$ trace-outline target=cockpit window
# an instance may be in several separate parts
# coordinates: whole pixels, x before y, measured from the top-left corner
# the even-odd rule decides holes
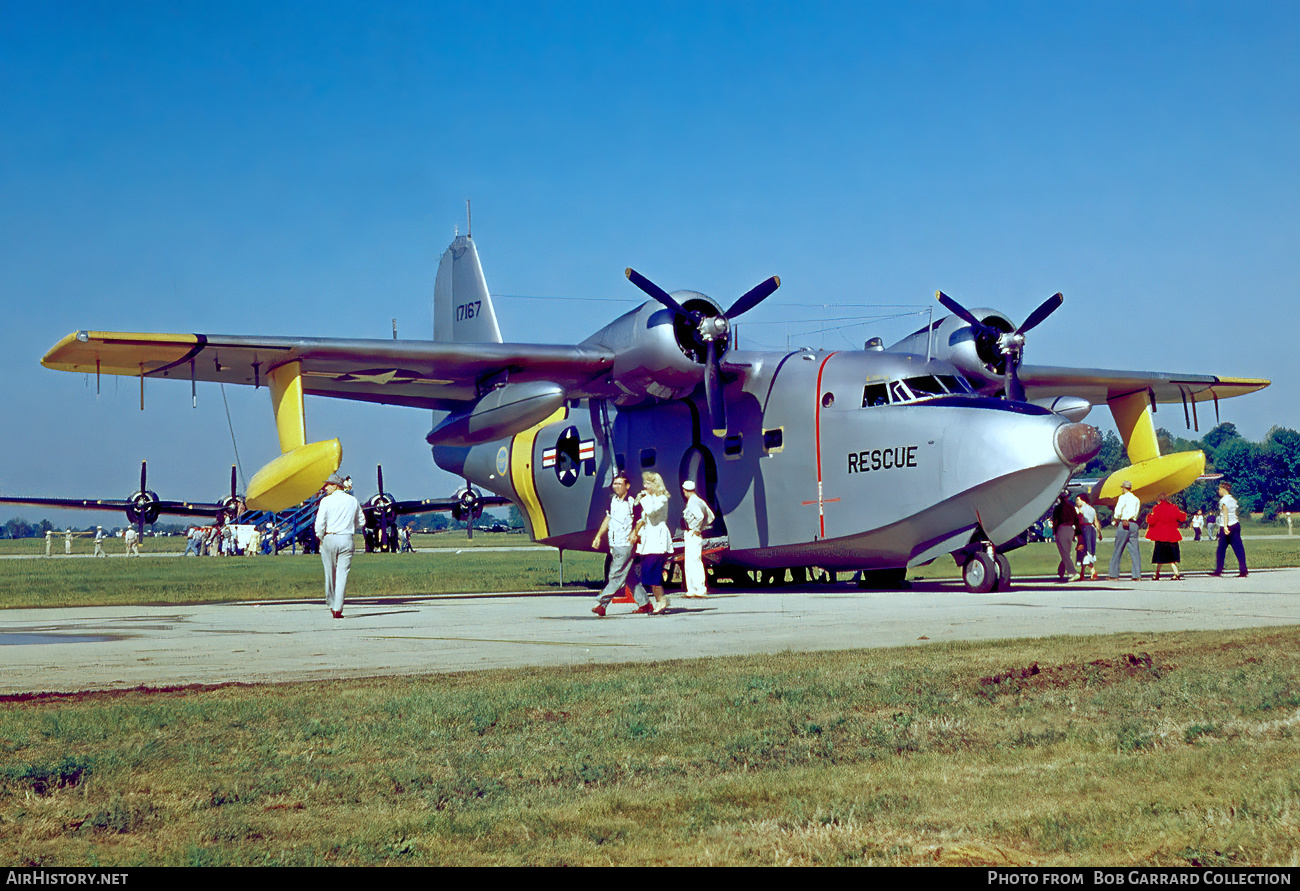
[[[938,380],[932,376],[922,376],[905,378],[905,383],[916,399],[942,395],[947,393]]]
[[[865,385],[862,407],[870,407],[886,405],[890,402],[885,382],[872,382]]]
[[[938,378],[951,393],[956,393],[960,394],[974,392],[969,385],[963,378],[953,375],[939,375]]]
[[[893,403],[906,403],[950,394],[967,394],[974,392],[963,379],[954,375],[925,375],[890,381],[872,381],[865,384],[862,406],[867,407],[881,406]]]

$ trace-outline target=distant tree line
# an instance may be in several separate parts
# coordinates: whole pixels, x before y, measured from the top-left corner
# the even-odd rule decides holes
[[[1223,479],[1231,483],[1233,494],[1243,511],[1262,513],[1264,522],[1272,522],[1282,511],[1300,511],[1300,433],[1289,428],[1272,427],[1261,442],[1252,442],[1243,438],[1232,423],[1222,423],[1211,429],[1201,440],[1190,440],[1176,436],[1163,427],[1156,430],[1161,454],[1201,449],[1206,455],[1206,474],[1223,474]],[[1104,435],[1102,451],[1079,472],[1082,477],[1105,476],[1130,464],[1123,442],[1112,430]],[[1171,498],[1186,512],[1217,510],[1217,481],[1206,481],[1194,484]]]

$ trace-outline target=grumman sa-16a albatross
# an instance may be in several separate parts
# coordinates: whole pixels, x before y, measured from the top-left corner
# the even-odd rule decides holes
[[[433,341],[77,332],[58,343],[42,361],[49,368],[84,373],[212,381],[268,387],[282,453],[254,476],[245,495],[250,509],[281,510],[314,494],[342,459],[338,439],[307,443],[303,396],[317,395],[433,410],[429,441],[436,465],[518,505],[534,540],[564,549],[588,550],[608,506],[608,485],[615,470],[659,472],[672,495],[670,524],[681,515],[680,483],[691,478],[718,516],[707,536],[719,542],[719,573],[816,567],[829,571],[858,571],[877,584],[900,583],[907,568],[952,554],[972,591],[1009,583],[1009,566],[1000,552],[1046,511],[1074,471],[1100,451],[1100,432],[1080,421],[1097,402],[1109,404],[1135,464],[1124,471],[1141,497],[1183,489],[1203,471],[1203,454],[1159,456],[1150,412],[1155,403],[1182,402],[1185,407],[1259,390],[1269,381],[1021,365],[1025,335],[1062,303],[1056,294],[1019,325],[993,310],[969,310],[940,294],[951,313],[887,349],[750,351],[736,345],[732,322],[777,290],[774,276],[726,308],[697,291],[666,292],[630,268],[626,276],[651,299],[574,345],[504,343],[472,238],[459,235],[443,255],[435,280]],[[1097,493],[1108,498],[1119,481],[1105,480]]]

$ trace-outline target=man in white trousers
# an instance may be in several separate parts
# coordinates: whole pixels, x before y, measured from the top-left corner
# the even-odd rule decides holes
[[[364,515],[357,499],[343,489],[343,479],[335,473],[325,484],[326,495],[319,501],[314,529],[320,544],[320,552],[324,568],[327,605],[335,619],[341,619],[347,578],[354,549],[354,533],[365,528]]]
[[[686,589],[684,596],[690,598],[699,598],[707,596],[706,580],[702,557],[702,539],[704,531],[713,523],[715,516],[708,504],[697,494],[695,482],[689,479],[681,483],[684,501],[682,523],[685,528],[684,539],[684,570]]]

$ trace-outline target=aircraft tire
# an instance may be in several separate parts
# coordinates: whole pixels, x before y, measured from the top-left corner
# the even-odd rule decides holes
[[[1012,576],[1010,564],[1008,558],[1002,554],[997,554],[995,560],[995,567],[997,571],[997,581],[993,590],[1006,591],[1010,589]]]
[[[973,593],[988,593],[993,590],[997,580],[997,571],[995,561],[984,552],[980,551],[974,554],[964,565],[962,571],[962,578],[967,590]]]

